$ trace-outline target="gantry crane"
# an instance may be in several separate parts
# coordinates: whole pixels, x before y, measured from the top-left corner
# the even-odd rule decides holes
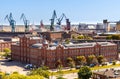
[[[61,21],[62,21],[64,17],[66,20],[66,28],[64,29],[69,30],[70,30],[70,22],[68,18],[66,17],[64,13],[62,13],[62,14],[58,20],[57,24],[60,25],[61,25]]]
[[[61,22],[65,16],[65,19],[67,19],[64,13],[62,13],[62,14],[58,20],[57,24],[60,25],[61,25]]]
[[[25,15],[23,14],[25,13],[22,13],[20,19],[24,19],[23,20],[25,27],[25,32],[28,32],[29,31],[29,27],[30,21],[26,19]]]
[[[12,32],[15,32],[15,26],[16,22],[13,18],[12,13],[8,14],[10,15],[6,15],[5,20],[7,19],[8,20],[10,25],[12,28]]]
[[[57,19],[56,11],[54,9],[53,14],[51,20],[50,18],[51,23],[50,27],[50,31],[54,31],[54,22],[56,17]]]

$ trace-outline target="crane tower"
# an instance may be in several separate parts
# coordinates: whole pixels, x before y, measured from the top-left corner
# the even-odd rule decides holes
[[[25,15],[23,14],[25,13],[22,13],[20,19],[24,19],[23,20],[25,27],[25,32],[28,32],[29,31],[29,27],[30,21],[26,19]]]
[[[15,26],[16,22],[13,18],[12,13],[8,14],[10,15],[6,15],[5,20],[7,19],[9,23],[12,28],[12,32],[15,32]]]
[[[54,31],[54,22],[56,17],[57,19],[56,11],[54,9],[53,14],[51,20],[50,18],[51,23],[50,27],[50,31]]]

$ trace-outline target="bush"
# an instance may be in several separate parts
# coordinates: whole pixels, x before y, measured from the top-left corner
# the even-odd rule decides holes
[[[112,65],[116,65],[116,62],[114,61],[113,60]]]
[[[20,74],[17,72],[13,72],[13,74]]]
[[[92,73],[91,69],[89,67],[85,66],[84,66],[80,68],[78,74],[78,78],[81,79],[79,78],[84,79],[89,79],[91,77]]]
[[[60,76],[56,79],[67,79]]]
[[[34,76],[32,75],[38,75],[46,77],[44,78],[49,78],[50,74],[51,73],[47,70],[43,70],[42,68],[37,68],[39,69],[32,70],[30,74],[30,75]]]

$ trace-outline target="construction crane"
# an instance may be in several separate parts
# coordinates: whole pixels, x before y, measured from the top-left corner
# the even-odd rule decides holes
[[[12,32],[15,32],[15,26],[16,22],[13,18],[12,13],[8,14],[10,15],[6,15],[5,20],[7,19],[8,20],[10,25],[12,28]]]
[[[54,31],[54,22],[56,17],[57,19],[56,11],[54,9],[53,14],[51,20],[50,18],[51,23],[50,27],[50,31]]]
[[[25,32],[28,32],[29,31],[29,27],[30,21],[26,19],[25,15],[23,14],[25,13],[22,13],[20,19],[24,19],[23,20],[25,27]]]

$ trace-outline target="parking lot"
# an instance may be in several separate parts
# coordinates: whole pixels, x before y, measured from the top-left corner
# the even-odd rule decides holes
[[[18,73],[26,75],[28,72],[29,74],[29,70],[24,69],[25,64],[19,62],[13,61],[9,61],[8,63],[8,61],[4,59],[5,60],[1,59],[0,60],[0,71],[8,73],[18,72]]]

